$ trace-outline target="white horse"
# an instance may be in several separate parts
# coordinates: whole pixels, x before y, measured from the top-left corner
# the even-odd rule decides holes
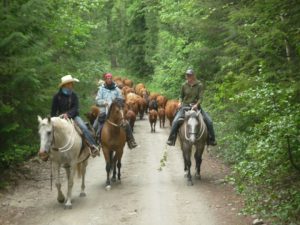
[[[61,203],[65,203],[65,197],[61,191],[60,172],[60,168],[64,167],[66,171],[68,183],[67,200],[66,198],[65,208],[70,209],[72,208],[72,202],[71,204],[73,181],[77,166],[78,173],[82,176],[81,192],[80,195],[81,197],[86,196],[85,191],[85,177],[86,167],[88,162],[88,158],[90,154],[89,150],[87,146],[81,151],[83,143],[82,144],[82,139],[78,132],[76,131],[72,120],[68,120],[57,117],[47,118],[42,119],[39,115],[38,118],[39,126],[40,144],[39,157],[46,162],[49,156],[53,163],[52,170],[53,175],[54,173],[55,182],[58,192],[57,200]]]

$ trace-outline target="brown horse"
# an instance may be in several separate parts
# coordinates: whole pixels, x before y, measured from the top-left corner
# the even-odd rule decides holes
[[[112,181],[116,181],[116,165],[118,168],[118,180],[122,179],[121,178],[121,172],[120,174],[121,166],[121,160],[123,153],[123,149],[125,145],[126,141],[126,135],[125,131],[122,127],[125,121],[123,110],[124,103],[122,99],[115,99],[111,104],[108,111],[107,118],[103,126],[101,134],[101,142],[103,154],[105,158],[106,162],[106,170],[107,174],[106,189],[111,189],[110,183],[111,185],[110,174],[112,167],[113,171]]]

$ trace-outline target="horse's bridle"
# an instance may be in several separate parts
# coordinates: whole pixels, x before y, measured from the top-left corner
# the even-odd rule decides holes
[[[117,124],[113,122],[109,119],[107,117],[107,122],[115,127],[120,127],[124,126],[124,117],[123,110],[122,108],[121,117],[122,115],[121,119],[121,123],[119,124]]]
[[[113,123],[111,120],[107,119],[107,122],[112,125],[116,127],[122,127],[124,123],[122,122],[119,124]]]
[[[205,130],[203,126],[203,122],[204,123],[202,119],[198,119],[200,124],[201,124],[200,130],[202,130],[202,133],[197,137],[195,141],[201,140],[200,139],[203,135]],[[187,125],[186,123],[184,127],[185,139],[189,141],[190,141],[190,139],[187,135]],[[189,134],[193,134],[197,135],[199,132],[189,132]]]

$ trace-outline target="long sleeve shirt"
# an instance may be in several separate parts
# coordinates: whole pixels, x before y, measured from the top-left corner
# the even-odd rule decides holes
[[[79,115],[79,103],[77,95],[73,92],[72,91],[71,95],[64,95],[60,89],[58,93],[54,95],[52,102],[51,113],[51,117],[58,116],[62,114],[67,113],[69,118],[74,118]]]
[[[192,85],[187,82],[184,83],[181,88],[181,93],[180,97],[181,101],[184,106],[187,106],[191,104],[198,104],[199,107],[202,102],[203,94],[203,86],[201,82],[197,80]]]
[[[100,109],[100,112],[106,112],[106,108],[110,106],[110,105],[114,99],[119,98],[123,99],[122,93],[121,92],[119,88],[114,84],[109,88],[104,83],[101,87],[100,85],[95,101],[96,100],[97,107],[98,105]]]

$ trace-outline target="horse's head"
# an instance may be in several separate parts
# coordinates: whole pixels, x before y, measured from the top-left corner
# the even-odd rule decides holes
[[[185,113],[185,124],[186,128],[185,132],[185,136],[187,140],[194,144],[197,140],[200,133],[200,121],[199,119],[200,111],[198,111],[190,110]]]
[[[43,161],[47,161],[49,156],[48,154],[50,150],[53,139],[53,128],[50,117],[43,119],[39,116],[38,117],[39,127],[40,143],[39,156]]]
[[[124,100],[120,98],[114,99],[110,106],[108,111],[107,118],[112,122],[118,125],[122,125],[123,124],[125,120],[124,113]]]

